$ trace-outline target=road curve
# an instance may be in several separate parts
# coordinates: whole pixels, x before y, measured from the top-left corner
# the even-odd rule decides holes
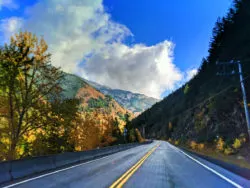
[[[195,158],[164,141],[155,141],[151,144],[144,145],[120,152],[95,160],[45,174],[9,184],[4,186],[6,188],[10,187],[27,188],[41,187],[52,188],[62,188],[66,187],[79,188],[85,188],[89,187],[93,188],[100,187],[139,187],[144,188],[148,187],[181,188],[217,188],[243,187],[250,188],[250,181],[236,175],[211,163],[199,158]]]

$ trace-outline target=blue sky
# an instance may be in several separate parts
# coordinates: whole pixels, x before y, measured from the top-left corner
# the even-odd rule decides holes
[[[104,3],[109,13],[111,13],[113,19],[125,25],[130,28],[134,35],[134,42],[145,43],[148,45],[153,45],[163,40],[168,39],[172,40],[176,45],[174,53],[175,53],[175,62],[183,71],[193,66],[197,66],[200,64],[202,57],[207,55],[208,46],[214,24],[219,16],[224,16],[231,4],[231,0],[162,0],[116,0],[104,0]]]
[[[202,57],[206,56],[213,26],[218,17],[225,15],[231,3],[231,0],[194,0],[190,1],[178,0],[106,0],[81,0],[75,1],[43,0],[0,0],[0,20],[1,24],[0,33],[0,39],[6,39],[20,28],[26,29],[39,35],[44,36],[50,47],[54,57],[52,60],[53,65],[62,67],[64,71],[72,72],[89,79],[114,88],[122,89],[144,94],[155,97],[163,97],[187,80],[191,72],[199,67]]]

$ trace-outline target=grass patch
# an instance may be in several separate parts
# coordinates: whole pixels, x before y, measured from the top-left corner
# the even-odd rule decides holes
[[[212,146],[206,146],[206,148],[204,149],[193,149],[187,146],[183,145],[180,146],[180,148],[202,155],[210,157],[224,162],[236,165],[241,167],[250,169],[250,152],[249,154],[250,148],[250,144],[245,144],[239,151],[238,153],[230,155],[227,155],[218,151]]]

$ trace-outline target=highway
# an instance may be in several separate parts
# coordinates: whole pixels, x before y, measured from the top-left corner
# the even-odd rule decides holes
[[[164,141],[154,141],[153,143],[140,146],[124,151],[120,152],[98,159],[62,169],[21,180],[5,186],[5,188],[9,187],[28,188],[36,188],[40,187],[49,188],[63,188],[70,187],[75,188],[122,187],[132,187],[151,188],[155,187],[174,188],[211,188],[250,187],[250,181],[245,179],[200,158],[197,158],[183,152],[177,148]]]

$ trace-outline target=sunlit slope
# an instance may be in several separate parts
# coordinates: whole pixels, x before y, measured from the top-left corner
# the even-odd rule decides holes
[[[119,126],[122,131],[124,124],[125,126],[125,114],[127,113],[131,116],[133,116],[132,113],[124,108],[114,100],[111,96],[107,95],[105,95],[91,86],[87,83],[81,78],[75,75],[71,74],[66,74],[65,72],[65,76],[63,81],[61,85],[63,89],[63,90],[62,94],[63,98],[76,98],[80,100],[80,104],[79,111],[83,113],[93,113],[97,114],[98,117],[105,119],[110,118],[119,122]]]

